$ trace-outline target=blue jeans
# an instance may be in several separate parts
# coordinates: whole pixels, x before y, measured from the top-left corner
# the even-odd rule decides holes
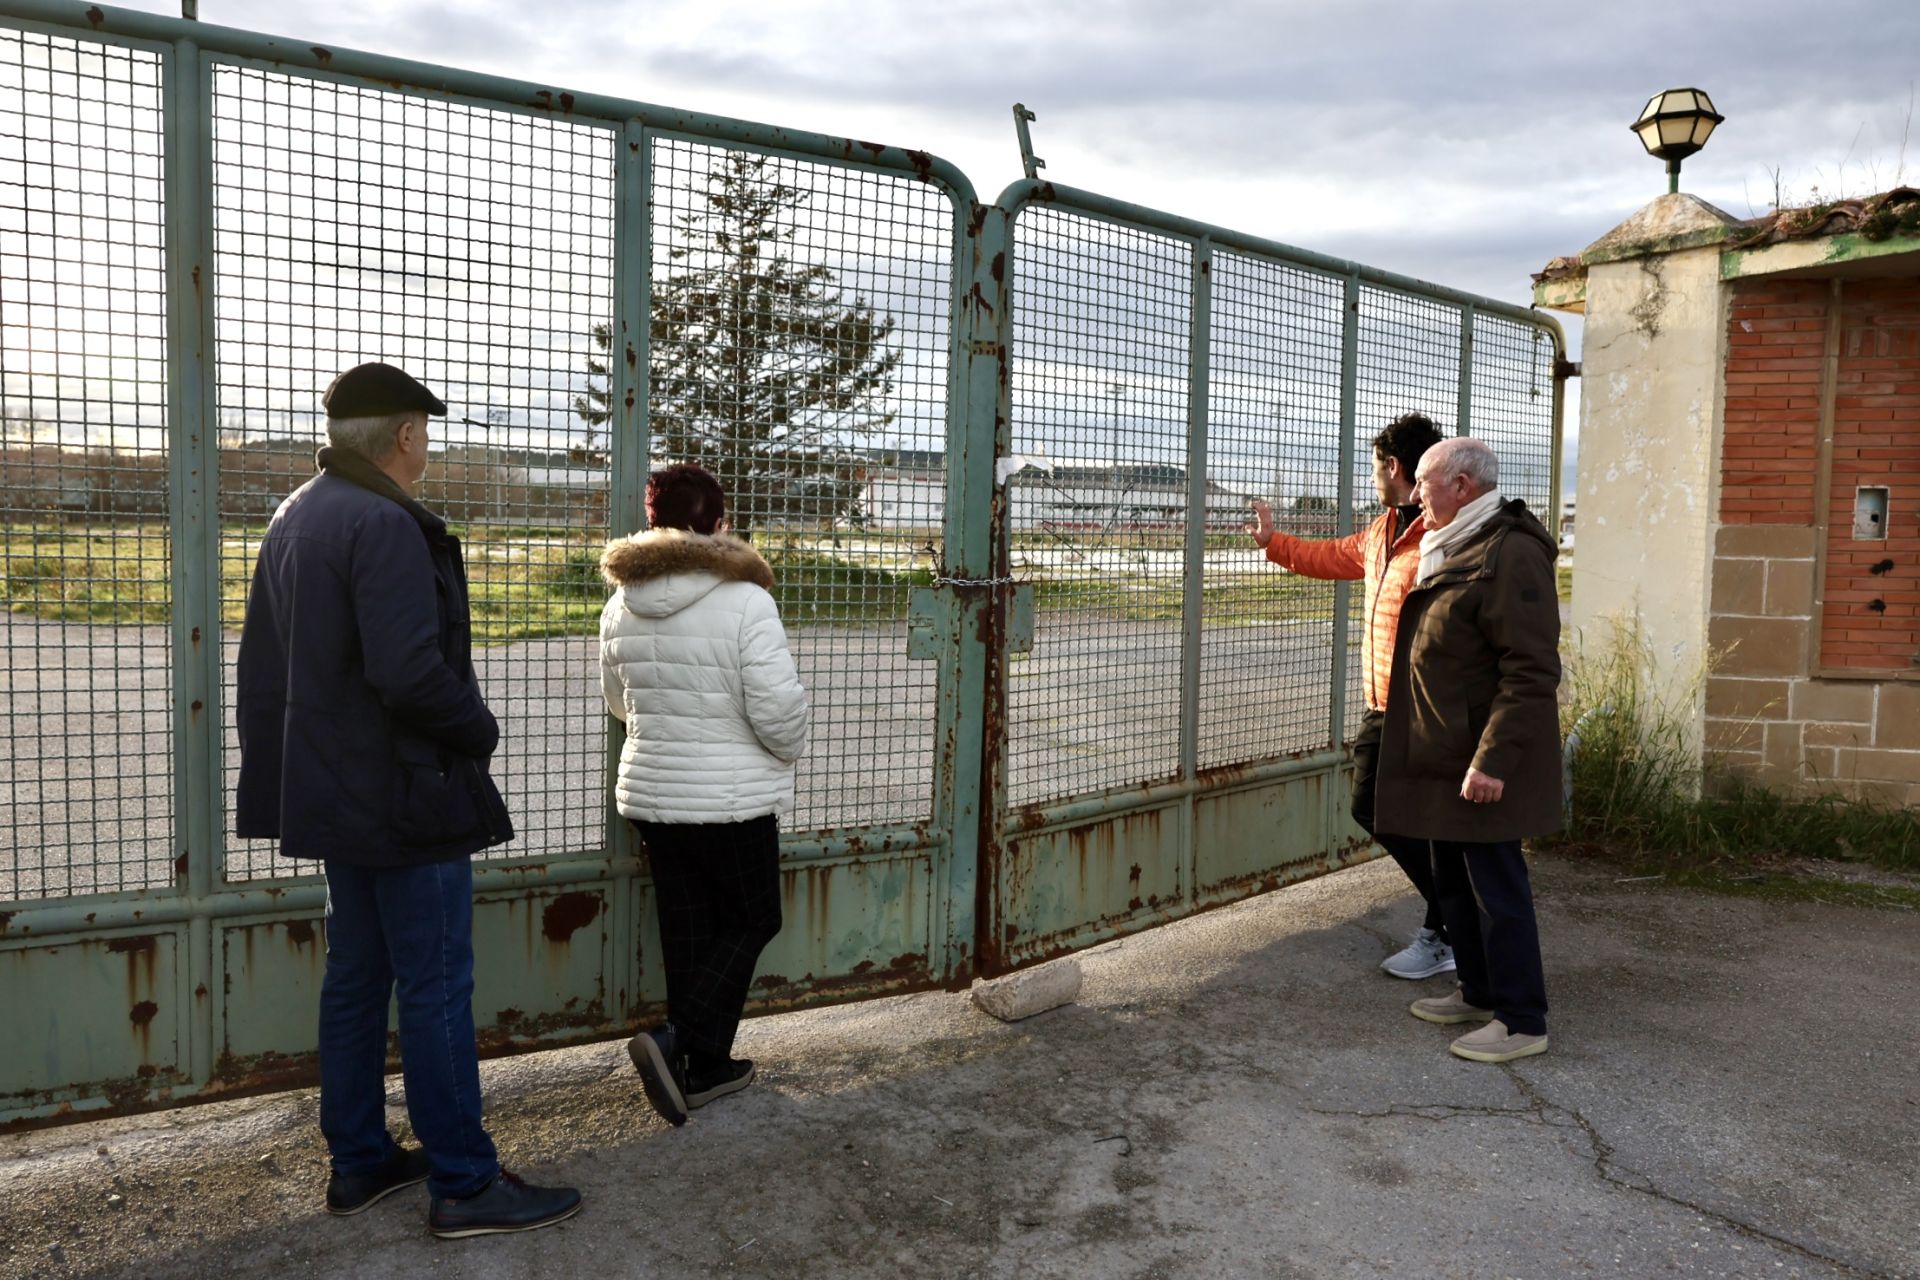
[[[384,1115],[388,1004],[397,989],[401,1054],[408,1116],[430,1162],[429,1190],[436,1197],[469,1197],[488,1186],[500,1170],[494,1144],[483,1126],[473,1017],[472,868],[466,857],[406,867],[372,868],[327,861],[326,966],[320,1001],[319,1032],[322,1128],[337,1175],[360,1175],[376,1170],[395,1148]]]

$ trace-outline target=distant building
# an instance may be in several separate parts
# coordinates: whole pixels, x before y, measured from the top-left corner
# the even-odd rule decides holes
[[[1152,530],[1176,532],[1187,527],[1188,473],[1184,467],[1170,464],[1076,462],[1052,463],[1050,470],[1031,464],[1008,479],[1010,527],[1016,531],[1052,530],[1079,533]],[[943,520],[946,504],[945,458],[941,453],[903,451],[876,459],[861,493],[860,508],[868,528],[936,530]],[[1205,527],[1211,533],[1238,532],[1248,523],[1252,493],[1210,478],[1205,489]],[[1324,508],[1294,512],[1292,502],[1281,503],[1279,515],[1291,525],[1316,533],[1333,531],[1334,514],[1330,500]]]

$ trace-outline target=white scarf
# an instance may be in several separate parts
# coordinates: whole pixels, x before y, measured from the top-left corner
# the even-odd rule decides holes
[[[1420,544],[1420,559],[1416,576],[1416,585],[1424,586],[1437,570],[1451,550],[1467,541],[1476,531],[1497,513],[1503,498],[1497,487],[1460,507],[1453,520],[1443,527],[1426,529]]]

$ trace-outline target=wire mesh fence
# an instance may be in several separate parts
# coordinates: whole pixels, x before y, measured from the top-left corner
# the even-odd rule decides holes
[[[1471,400],[1472,434],[1491,445],[1500,461],[1500,488],[1507,497],[1522,499],[1547,528],[1557,536],[1559,513],[1549,510],[1557,490],[1554,476],[1553,383],[1554,346],[1543,331],[1502,316],[1476,313],[1474,324]]]
[[[319,396],[338,372],[367,360],[386,360],[418,376],[449,404],[449,417],[431,422],[432,456],[420,497],[462,535],[470,582],[476,675],[503,731],[492,769],[507,799],[518,837],[493,856],[549,855],[598,849],[604,843],[606,718],[597,700],[595,626],[605,595],[595,565],[606,534],[611,471],[604,402],[591,396],[612,309],[614,131],[365,85],[221,62],[212,75],[214,240],[226,742],[226,790],[230,793],[240,764],[232,714],[237,633],[259,540],[278,501],[314,474],[314,451],[326,441]],[[239,841],[228,822],[227,878],[240,881],[312,869],[277,859],[271,841]]]
[[[1030,463],[1008,482],[1008,561],[1015,576],[1035,584],[1036,632],[1032,652],[1010,661],[1007,794],[1020,805],[1168,776],[1179,768],[1185,542],[1190,482],[1187,447],[1193,248],[1187,242],[1050,208],[1033,208],[1021,215],[1014,263],[1013,348],[1010,354],[1012,452]]]
[[[613,289],[615,245],[617,122],[557,116],[219,54],[206,54],[211,206],[217,599],[225,727],[212,807],[234,784],[233,667],[247,584],[264,527],[326,439],[319,394],[344,367],[378,358],[409,368],[448,400],[422,496],[464,537],[472,586],[477,668],[504,730],[496,767],[520,836],[496,857],[596,851],[604,843],[607,723],[599,701],[593,628],[606,594],[596,572],[624,442],[613,439]],[[1206,473],[1192,474],[1188,450],[1195,245],[1186,238],[1058,207],[1029,208],[1016,225],[1012,449],[1031,463],[1008,483],[1008,560],[1038,591],[1036,647],[1010,660],[1009,795],[1022,805],[1173,776],[1188,732],[1202,768],[1325,748],[1333,681],[1348,678],[1349,732],[1361,709],[1356,653],[1332,654],[1334,588],[1269,566],[1242,533],[1251,497],[1268,497],[1287,532],[1321,538],[1338,527],[1343,277],[1247,253],[1214,253]],[[648,135],[650,287],[647,463],[702,461],[730,490],[734,522],[774,564],[777,596],[817,714],[789,831],[924,822],[933,814],[936,667],[907,659],[907,595],[934,579],[947,529],[955,212],[947,188],[918,176],[655,131]],[[169,545],[163,53],[9,28],[0,32],[0,570],[7,597],[0,896],[10,900],[167,885],[176,877],[172,617],[177,569]],[[1361,289],[1351,477],[1355,528],[1372,516],[1368,441],[1388,418],[1419,408],[1451,430],[1460,400],[1460,307],[1373,285]],[[1501,452],[1508,490],[1543,508],[1552,490],[1552,343],[1517,318],[1477,314],[1469,386],[1474,428]],[[1190,502],[1203,512],[1198,724],[1181,725]],[[223,878],[241,882],[303,871],[227,826]]]
[[[1457,435],[1461,373],[1461,308],[1456,305],[1363,284],[1360,290],[1357,323],[1353,457],[1354,528],[1363,528],[1383,512],[1372,477],[1372,441],[1390,421],[1416,411],[1429,417],[1443,436]],[[1364,625],[1364,592],[1355,587],[1350,631],[1351,659],[1348,669],[1346,736],[1352,738],[1366,709],[1360,655]]]
[[[1208,484],[1271,503],[1277,534],[1309,539],[1331,538],[1338,530],[1343,279],[1238,253],[1217,251],[1213,259],[1209,373]],[[1339,665],[1333,656],[1335,589],[1332,583],[1281,571],[1250,538],[1228,534],[1210,542],[1205,561],[1198,767],[1203,768],[1326,748],[1330,734],[1330,689]]]
[[[7,608],[0,618],[0,813],[0,901],[159,887],[173,882],[172,658],[168,627],[173,596],[168,504],[161,64],[153,53],[30,31],[0,29],[0,576]]]
[[[1360,657],[1365,614],[1364,582],[1350,588],[1346,650],[1334,652],[1335,586],[1277,568],[1241,532],[1255,497],[1270,502],[1280,532],[1314,541],[1337,535],[1346,277],[1248,253],[1220,250],[1211,255],[1206,475],[1187,475],[1186,410],[1192,247],[1140,227],[1051,207],[1026,210],[1017,226],[1013,450],[1028,465],[1010,483],[1008,540],[1014,572],[1036,585],[1037,636],[1031,658],[1014,658],[1010,675],[1009,799],[1027,805],[1152,780],[1175,771],[1182,733],[1193,733],[1200,770],[1328,748],[1334,683],[1345,682],[1343,742],[1352,738],[1365,711]],[[1394,418],[1417,410],[1454,435],[1466,391],[1470,430],[1501,453],[1504,490],[1540,508],[1552,495],[1552,343],[1541,329],[1504,316],[1474,313],[1473,347],[1463,350],[1464,305],[1370,284],[1357,287],[1348,529],[1364,530],[1382,511],[1372,476],[1372,438]],[[1183,727],[1179,702],[1187,486],[1203,486],[1198,724]]]
[[[930,583],[940,556],[946,511],[947,388],[952,300],[952,208],[943,189],[915,178],[661,136],[652,143],[651,463],[696,462],[710,470],[727,490],[731,525],[760,549],[775,573],[775,594],[815,713],[787,829],[802,831],[924,820],[931,810],[935,670],[906,658],[906,614],[910,589]]]

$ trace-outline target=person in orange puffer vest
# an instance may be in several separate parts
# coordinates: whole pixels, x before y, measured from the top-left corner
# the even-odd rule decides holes
[[[1415,578],[1425,526],[1414,496],[1416,467],[1428,448],[1443,439],[1429,418],[1415,411],[1394,419],[1373,440],[1373,474],[1379,498],[1386,510],[1364,530],[1333,540],[1306,540],[1275,530],[1270,504],[1254,499],[1256,523],[1251,533],[1270,561],[1292,572],[1323,580],[1365,580],[1364,623],[1362,638],[1363,688],[1367,708],[1353,746],[1352,817],[1396,860],[1425,902],[1425,918],[1408,946],[1381,962],[1382,970],[1398,978],[1421,979],[1454,970],[1455,961],[1438,906],[1429,843],[1404,836],[1377,834],[1375,816],[1377,761],[1400,607]]]

